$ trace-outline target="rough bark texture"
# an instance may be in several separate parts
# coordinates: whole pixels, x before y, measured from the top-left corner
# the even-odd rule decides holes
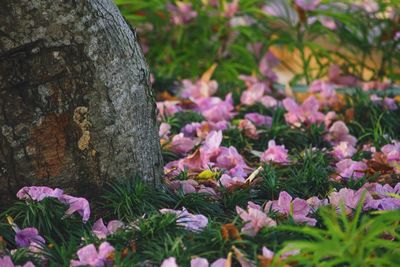
[[[159,184],[162,164],[157,128],[155,103],[149,83],[149,72],[135,33],[128,26],[111,0],[1,0],[0,5],[0,204],[5,204],[20,187],[33,184],[43,184],[60,187],[70,192],[86,196],[96,192],[105,182],[120,177],[125,179],[139,173],[148,183]]]

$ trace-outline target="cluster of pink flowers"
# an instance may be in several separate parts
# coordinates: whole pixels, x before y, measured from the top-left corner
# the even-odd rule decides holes
[[[307,217],[312,210],[310,206],[307,201],[302,199],[298,198],[293,199],[287,192],[283,191],[279,194],[278,200],[274,201],[269,201],[265,206],[264,211],[271,211],[269,210],[275,211],[281,214],[286,216],[290,216],[295,222],[301,223],[305,223],[311,225],[315,225],[317,221],[313,218]]]
[[[239,207],[235,207],[239,216],[245,223],[241,230],[245,235],[255,236],[263,227],[272,227],[277,225],[276,221],[268,217],[268,213],[272,211],[284,216],[292,218],[296,223],[307,224],[313,226],[317,223],[317,219],[310,217],[319,207],[329,205],[333,206],[340,212],[344,211],[347,215],[355,210],[362,200],[364,201],[362,208],[365,210],[391,210],[400,208],[400,199],[394,195],[400,195],[400,182],[394,188],[389,185],[382,185],[374,183],[372,184],[366,184],[357,191],[347,188],[343,188],[337,192],[331,192],[327,199],[320,200],[316,197],[312,197],[306,200],[298,198],[293,199],[288,193],[284,191],[279,194],[278,200],[268,201],[263,209],[258,205],[251,202],[248,203],[247,211]]]
[[[288,154],[288,150],[284,148],[286,147],[283,145],[276,145],[275,141],[271,139],[268,143],[268,147],[266,151],[261,154],[260,160],[263,162],[271,162],[283,164],[289,163]]]
[[[170,127],[167,123],[162,123],[159,135],[169,141],[169,149],[183,157],[166,165],[165,171],[169,186],[176,190],[181,189],[185,194],[198,192],[205,193],[218,197],[218,191],[215,187],[222,186],[228,188],[240,187],[248,182],[248,177],[255,170],[248,165],[245,159],[234,146],[228,147],[221,146],[224,130],[234,127],[242,131],[243,135],[251,139],[258,140],[260,135],[260,127],[267,128],[272,126],[272,118],[256,112],[252,112],[245,114],[243,119],[236,120],[236,124],[232,126],[231,121],[236,114],[231,94],[226,95],[225,100],[214,96],[218,89],[218,85],[215,81],[202,78],[195,82],[184,80],[180,96],[190,99],[193,104],[191,108],[204,116],[205,121],[187,124],[173,137],[169,136]],[[343,75],[338,67],[334,65],[330,66],[328,79],[314,81],[310,87],[310,92],[319,94],[319,98],[310,95],[301,105],[292,98],[286,98],[281,102],[269,95],[271,82],[274,78],[272,69],[280,63],[268,50],[260,60],[259,70],[266,80],[261,80],[254,76],[239,76],[248,88],[242,93],[240,101],[244,105],[250,106],[260,103],[268,109],[274,109],[281,105],[286,109],[285,119],[288,124],[297,127],[308,127],[312,124],[319,124],[324,123],[325,127],[324,139],[331,144],[332,148],[329,152],[336,160],[333,178],[339,180],[360,179],[366,175],[368,168],[366,160],[355,161],[351,158],[357,153],[357,140],[350,132],[344,121],[338,119],[335,112],[330,111],[325,114],[320,111],[321,104],[327,107],[337,104],[338,98],[335,90],[338,85],[353,85],[359,83],[354,77]],[[320,200],[315,197],[308,200],[293,199],[285,192],[281,192],[279,200],[270,202],[268,206],[273,210],[283,215],[292,217],[296,221],[312,225],[316,223],[315,219],[308,217],[319,205],[328,204],[339,206],[338,201],[343,199],[349,208],[354,208],[354,203],[358,203],[360,192],[348,189],[333,193],[325,200]],[[271,163],[283,165],[287,165],[291,163],[289,152],[284,145],[279,145],[273,140],[269,140],[268,145],[263,152],[254,151],[260,158],[260,163]],[[399,173],[400,167],[399,146],[396,142],[383,147],[382,151],[393,168]],[[222,172],[218,181],[210,180],[205,184],[193,177],[205,170],[213,172]],[[261,226],[266,220],[253,205],[247,211],[241,210],[240,215],[249,218],[254,215],[256,224],[261,220]],[[187,180],[173,180],[174,176],[178,175],[182,171],[188,171],[191,177]],[[305,10],[320,4],[299,1],[295,3]],[[178,101],[173,105],[169,105],[170,114],[183,110]],[[261,46],[255,44],[251,49],[256,56],[260,56]],[[250,223],[246,226],[256,232],[257,226],[252,227]],[[377,151],[372,146],[371,151]]]
[[[295,126],[299,126],[303,124],[316,124],[324,122],[325,118],[324,114],[318,111],[320,106],[319,102],[314,96],[310,96],[300,105],[295,102],[292,98],[287,98],[283,100],[283,104],[284,108],[288,111],[285,115],[286,122],[290,124]]]
[[[352,213],[357,207],[360,201],[363,194],[367,197],[366,190],[362,188],[356,191],[351,189],[346,188],[342,188],[337,192],[332,192],[329,196],[329,203],[333,206],[339,211],[337,212],[343,212],[342,207],[343,206],[345,210],[343,211],[347,214]]]
[[[276,226],[276,222],[272,219],[268,217],[266,213],[262,210],[260,206],[254,203],[250,202],[248,204],[247,211],[237,206],[236,209],[237,212],[240,217],[246,224],[242,227],[241,232],[247,235],[251,236],[255,236],[262,228],[267,227],[271,227]]]
[[[218,130],[219,131],[212,131],[208,133],[201,147],[192,154],[179,160],[171,162],[165,166],[165,170],[174,169],[178,169],[182,171],[186,169],[199,172],[210,167],[225,169],[229,175],[243,178],[248,174],[251,169],[245,162],[243,157],[238,152],[235,147],[221,147],[220,145],[222,141],[222,131]]]
[[[384,210],[391,210],[400,209],[400,197],[399,199],[400,191],[400,182],[393,187],[387,184],[383,185],[376,183],[366,184],[362,187],[367,189],[369,194],[370,194],[367,198],[363,209]]]
[[[305,223],[312,226],[316,224],[316,219],[307,216],[311,214],[320,206],[327,203],[315,197],[305,200],[298,198],[293,199],[287,192],[283,191],[279,194],[278,200],[268,201],[263,209],[258,205],[252,202],[248,202],[247,211],[239,207],[235,208],[239,216],[245,223],[241,230],[245,235],[255,236],[263,227],[272,227],[277,225],[276,221],[267,216],[269,212],[276,212],[283,216],[292,218],[296,223]]]
[[[253,76],[240,75],[239,77],[245,84],[247,88],[242,94],[240,99],[242,104],[250,106],[260,102],[263,105],[268,108],[276,107],[278,105],[278,101],[271,96],[266,94],[271,92],[270,86],[272,82],[276,81],[277,77],[273,69],[279,65],[279,61],[271,51],[267,51],[264,55],[260,60],[259,65],[259,69],[260,73],[264,76],[265,80],[259,80],[257,77]],[[254,51],[256,55],[259,53],[258,50],[261,50],[261,46]]]
[[[368,167],[367,167],[366,163],[362,162],[354,161],[350,159],[344,159],[336,163],[336,171],[337,171],[339,175],[336,179],[342,179],[340,178],[347,179],[351,178],[354,179],[358,179],[364,176],[365,172],[366,171]]]

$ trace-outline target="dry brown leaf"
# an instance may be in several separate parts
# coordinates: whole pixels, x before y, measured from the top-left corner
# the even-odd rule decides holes
[[[354,108],[348,108],[347,110],[346,108],[345,115],[345,121],[348,122],[353,121],[354,119]]]
[[[227,258],[226,263],[225,261],[224,267],[231,267],[232,265],[232,252],[229,252]]]
[[[245,255],[238,249],[234,246],[232,246],[232,250],[234,251],[237,261],[238,260],[242,267],[253,267],[254,265],[246,259]]]
[[[245,183],[251,183],[263,169],[262,166],[259,166],[256,170],[251,173],[245,181]]]
[[[206,82],[210,81],[213,74],[217,66],[217,63],[214,63],[206,72],[205,71],[201,77],[201,81]]]
[[[229,224],[223,224],[221,227],[221,233],[225,241],[226,240],[241,240],[241,235],[240,237],[239,231],[235,225],[231,223],[227,223]]]

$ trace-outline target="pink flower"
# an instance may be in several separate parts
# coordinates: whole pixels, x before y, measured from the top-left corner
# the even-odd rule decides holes
[[[253,105],[261,99],[266,89],[267,88],[265,84],[261,83],[256,83],[251,87],[243,92],[240,99],[242,104],[251,106],[252,105]]]
[[[258,113],[248,113],[245,115],[245,119],[249,120],[255,124],[256,126],[260,126],[271,127],[272,123],[272,118],[269,116],[265,116]]]
[[[300,7],[302,9],[308,11],[315,10],[321,1],[322,0],[295,0],[296,5]]]
[[[371,144],[364,144],[362,148],[362,151],[374,153],[376,153],[377,150],[376,147],[375,147]]]
[[[359,81],[355,76],[349,75],[342,75],[342,72],[339,65],[334,64],[329,67],[328,74],[329,81],[330,81],[338,85],[349,86],[357,86],[359,85]]]
[[[367,209],[371,208],[377,210],[395,210],[400,209],[400,199],[398,198],[383,198],[381,199],[372,199],[367,202],[365,208]]]
[[[386,90],[389,86],[390,88],[390,83],[386,82],[376,81],[368,81],[370,82],[366,82],[362,83],[362,87],[363,91],[378,90]]]
[[[40,201],[47,197],[50,197],[58,199],[61,202],[69,205],[69,209],[66,212],[67,215],[70,215],[76,211],[83,217],[83,221],[85,222],[89,219],[90,215],[90,209],[88,201],[84,198],[79,198],[68,195],[63,194],[63,190],[56,188],[57,189],[52,189],[48,187],[41,187],[33,186],[31,187],[24,187],[17,193],[17,197],[21,199],[32,199],[38,201]]]
[[[188,169],[192,171],[199,171],[209,168],[207,167],[213,164],[209,161],[210,157],[209,153],[205,152],[204,152],[200,149],[201,150],[197,150],[192,154],[182,159],[175,161],[171,162],[164,166],[165,169],[170,169],[175,167],[182,171],[186,169]]]
[[[70,267],[78,266],[102,267],[111,262],[110,258],[113,257],[114,249],[108,242],[104,242],[99,246],[99,250],[97,251],[95,246],[92,244],[87,245],[79,249],[77,253],[79,260],[71,260]]]
[[[388,144],[382,147],[381,150],[385,155],[387,158],[388,162],[399,161],[400,161],[400,142],[395,141],[394,144]]]
[[[163,260],[163,261],[160,267],[179,267],[179,266],[176,262],[176,258],[174,257],[170,257],[168,258]]]
[[[277,80],[277,76],[273,70],[271,70],[280,64],[280,63],[279,59],[271,52],[269,51],[267,51],[261,59],[259,63],[259,69],[260,73],[270,80],[270,81],[274,82]]]
[[[180,25],[189,23],[192,19],[197,17],[197,12],[192,10],[192,5],[189,3],[185,3],[181,1],[175,1],[176,5],[175,5],[168,3],[167,6],[168,11],[171,13],[171,22],[176,25]]]
[[[193,259],[192,258],[190,267],[224,267],[226,262],[226,259],[222,258],[218,259],[210,265],[209,264],[208,260],[204,258],[198,257],[197,257]]]
[[[223,138],[222,131],[211,131],[207,136],[204,142],[202,147],[203,151],[211,152],[217,150],[219,147],[221,143]]]
[[[393,39],[396,41],[400,40],[400,31],[396,32],[396,33]]]
[[[335,89],[335,85],[329,82],[321,80],[316,80],[312,82],[309,88],[309,91],[314,93],[321,92],[325,92],[325,95],[330,95]]]
[[[391,110],[397,110],[398,108],[397,104],[395,99],[389,97],[385,97],[383,100],[383,104],[386,109]]]
[[[189,180],[174,180],[169,183],[169,187],[174,190],[177,190],[182,189],[183,193],[186,194],[191,193],[195,193],[196,191],[196,187],[199,186],[198,182],[192,179],[187,179]]]
[[[238,78],[244,82],[247,88],[249,88],[253,86],[254,84],[259,83],[259,81],[257,77],[255,76],[241,75],[240,74]]]
[[[230,170],[236,168],[238,168],[242,170],[246,173],[250,169],[245,162],[243,158],[238,152],[235,147],[232,146],[228,148],[222,147],[221,146],[219,155],[216,159],[216,166],[220,168],[225,168],[226,170]]]
[[[264,151],[259,159],[263,162],[272,162],[276,163],[285,164],[289,162],[288,155],[288,150],[284,148],[286,147],[283,145],[276,145],[275,141],[271,139],[268,143],[268,148],[265,152]]]
[[[364,162],[360,162],[354,161],[350,159],[344,159],[336,163],[336,172],[340,175],[336,178],[339,179],[343,178],[347,179],[351,179],[350,178],[354,179],[358,179],[364,176],[364,172],[366,171],[368,167],[367,166]]]
[[[287,216],[291,216],[295,222],[304,223],[304,222],[309,225],[314,226],[317,222],[315,219],[307,217],[311,210],[307,203],[307,201],[299,198],[295,198],[292,202],[292,198],[286,191],[280,192],[278,200],[274,201],[268,201],[264,209],[265,211],[269,211],[271,209],[280,213]]]
[[[325,116],[324,120],[325,126],[326,127],[328,128],[331,124],[336,118],[336,113],[333,111],[329,111]]]
[[[182,81],[183,88],[181,94],[182,97],[187,98],[206,98],[210,97],[216,92],[218,88],[218,84],[217,82],[213,80],[209,81],[198,80],[194,83],[191,81],[186,79]]]
[[[357,191],[345,188],[341,188],[339,192],[332,192],[329,196],[329,201],[332,206],[336,207],[339,212],[341,203],[344,205],[346,214],[348,214],[352,212],[357,206],[361,198],[363,192],[366,192],[366,190],[362,188]],[[367,194],[366,198],[368,199],[369,196]]]
[[[278,101],[274,98],[271,96],[266,96],[268,95],[264,96],[263,96],[260,101],[262,105],[263,105],[267,108],[274,108],[278,106]]]
[[[165,122],[161,123],[159,131],[159,136],[162,138],[167,138],[170,132],[171,127],[172,126],[167,123],[163,123]]]
[[[213,197],[216,197],[217,195],[217,194],[213,188],[211,187],[206,186],[202,185],[200,185],[200,187],[198,191],[196,192],[200,193],[207,194]]]
[[[103,221],[102,218],[99,218],[94,224],[92,228],[93,233],[100,239],[103,239],[110,235],[114,233],[119,229],[125,225],[120,221],[118,220],[113,220],[108,223],[107,227],[105,226]]]
[[[258,135],[257,130],[254,124],[250,121],[246,119],[244,119],[239,121],[238,128],[244,131],[244,135],[252,139],[258,139]]]
[[[213,122],[228,121],[236,114],[232,111],[234,110],[232,94],[230,93],[226,95],[224,102],[219,98],[215,97],[211,98],[205,98],[194,101],[198,105],[200,111],[207,121]]]
[[[222,131],[211,131],[207,136],[205,141],[202,147],[201,147],[192,154],[180,160],[168,163],[164,168],[168,170],[174,167],[176,167],[183,171],[186,168],[192,171],[199,171],[203,169],[207,169],[210,166],[214,165],[213,161],[214,161],[219,154],[220,150],[219,147],[222,140]]]
[[[371,94],[370,96],[370,100],[375,104],[377,104],[381,102],[382,100],[382,98],[375,94]]]
[[[209,263],[207,259],[199,257],[198,257],[191,259],[190,267],[209,267]]]
[[[16,196],[20,199],[30,199],[36,201],[41,201],[45,198],[49,197],[54,198],[60,198],[63,193],[63,190],[59,189],[58,188],[54,189],[44,186],[32,186],[28,187],[24,187],[19,190]]]
[[[271,227],[276,226],[276,222],[272,219],[268,217],[266,213],[263,212],[259,206],[258,207],[253,204],[249,204],[246,211],[238,206],[236,206],[236,210],[241,219],[247,223],[242,227],[241,232],[243,233],[250,236],[255,236],[262,228],[267,227]]]
[[[339,144],[333,147],[332,155],[336,158],[341,160],[342,159],[349,158],[353,156],[356,152],[357,150],[347,142],[340,142]]]
[[[192,150],[193,149],[195,145],[195,141],[190,138],[186,137],[185,137],[183,133],[181,133],[176,135],[172,138],[171,147],[171,151],[172,151],[179,154],[185,154]]]
[[[233,186],[239,186],[244,184],[245,183],[245,179],[242,177],[232,177],[226,174],[223,174],[219,180],[220,184],[226,188],[229,188]]]
[[[327,204],[327,199],[321,200],[318,197],[314,196],[306,200],[307,202],[307,203],[312,210],[312,211],[316,211],[320,206],[323,206]]]
[[[230,3],[224,2],[224,16],[227,18],[231,18],[238,12],[239,8],[239,0],[234,0]]]
[[[45,241],[43,237],[39,235],[38,231],[37,229],[33,227],[28,227],[30,228],[25,228],[21,230],[16,230],[15,240],[17,247],[28,247],[33,243],[37,244],[37,245],[41,246],[45,244]]]
[[[195,193],[196,191],[196,186],[198,186],[198,184],[195,180],[189,179],[190,180],[182,181],[180,182],[182,187],[182,190],[184,194]]]
[[[372,0],[364,0],[360,3],[356,4],[354,4],[358,7],[365,10],[366,12],[370,13],[374,13],[378,11],[379,11],[379,5],[376,1]]]
[[[387,184],[383,185],[376,183],[371,184],[366,184],[362,187],[367,189],[369,193],[374,197],[368,198],[365,204],[365,209],[386,210],[394,210],[400,208],[400,198],[396,198],[391,195],[400,195],[400,182],[394,188]]]
[[[309,96],[302,105],[298,105],[293,99],[287,98],[283,100],[283,104],[284,108],[288,111],[285,115],[285,119],[287,123],[297,126],[299,126],[304,123],[309,124],[319,123],[324,122],[324,115],[318,111],[319,107],[319,103],[314,96]]]
[[[181,210],[165,209],[161,209],[160,212],[164,214],[167,213],[171,213],[176,215],[177,217],[177,224],[182,226],[186,228],[188,230],[194,232],[198,232],[202,230],[206,227],[208,223],[208,218],[203,215],[200,214],[196,215],[190,213],[184,208]]]
[[[262,256],[268,259],[273,259],[274,255],[275,255],[273,251],[269,250],[267,247],[263,246],[262,249]]]
[[[212,267],[223,267],[227,266],[226,264],[227,260],[224,258],[220,258],[214,262],[209,266]]]
[[[5,257],[0,257],[0,266],[7,267],[15,267],[15,266],[12,261],[10,257],[8,256],[3,256]]]
[[[397,183],[394,188],[388,184],[383,185],[378,183],[373,183],[371,184],[365,184],[364,187],[367,188],[370,193],[378,196],[381,198],[392,197],[389,195],[394,194],[400,194],[400,183]]]
[[[77,212],[82,216],[83,222],[87,222],[90,216],[90,207],[89,203],[85,198],[75,197],[68,195],[62,195],[60,199],[60,201],[64,203],[69,205],[69,209],[66,212],[67,215],[71,215],[75,212]]]
[[[194,122],[192,123],[186,124],[181,130],[181,132],[185,135],[183,136],[190,137],[195,137],[197,135],[197,131],[201,128],[202,124],[198,122]]]
[[[357,139],[353,136],[349,134],[349,131],[346,125],[343,121],[336,121],[329,129],[328,133],[326,137],[326,140],[331,142],[331,143],[335,145],[340,144],[340,142],[347,142],[349,145],[354,146],[356,145]]]
[[[159,112],[158,117],[159,121],[160,120],[164,117],[169,116],[171,116],[176,113],[182,110],[180,106],[179,107],[180,102],[178,101],[165,101],[161,102],[157,102],[157,108]]]
[[[320,97],[321,101],[322,104],[330,106],[330,105],[334,105],[338,102],[338,98],[335,89],[335,85],[329,82],[327,82],[320,80],[314,80],[310,86],[310,92],[319,93],[320,93]]]
[[[35,265],[30,261],[26,262],[25,264],[21,266],[22,265],[14,265],[14,264],[9,256],[3,256],[5,257],[0,257],[0,266],[3,267],[35,267]]]

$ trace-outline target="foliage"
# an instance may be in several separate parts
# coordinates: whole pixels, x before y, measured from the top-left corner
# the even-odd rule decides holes
[[[399,260],[397,256],[400,248],[399,239],[399,223],[400,215],[399,211],[387,211],[370,216],[361,214],[361,205],[359,205],[352,219],[349,219],[343,212],[339,217],[334,209],[322,209],[321,214],[324,228],[320,229],[308,227],[300,228],[289,226],[284,226],[280,229],[302,233],[312,238],[310,240],[292,241],[288,242],[286,246],[280,253],[299,249],[301,253],[287,259],[286,262],[295,262],[300,265],[327,266],[395,266],[399,264]]]
[[[341,1],[339,5],[333,0],[324,1],[316,10],[305,11],[288,1],[240,0],[238,11],[232,17],[225,14],[225,5],[231,1],[219,0],[217,6],[212,6],[211,1],[187,1],[197,15],[189,21],[179,24],[170,23],[174,14],[168,6],[179,3],[179,1],[156,0],[143,1],[139,3],[126,0],[115,0],[125,17],[139,32],[149,60],[157,80],[172,80],[176,78],[195,78],[215,63],[219,65],[214,76],[221,81],[233,81],[240,74],[250,74],[257,70],[259,56],[247,52],[248,44],[263,43],[262,53],[272,48],[276,51],[283,48],[299,56],[299,61],[283,66],[294,74],[291,85],[303,80],[307,83],[326,75],[331,64],[341,62],[343,71],[368,80],[386,77],[393,80],[400,79],[395,67],[399,63],[399,39],[392,38],[397,26],[394,18],[387,15],[390,8],[398,6],[395,0],[385,1],[379,0],[376,10],[370,11],[361,5],[357,6],[353,1]],[[275,16],[266,13],[263,8],[268,4],[278,6],[280,10],[288,10]],[[371,56],[374,54],[381,55],[378,62]],[[160,84],[160,88],[165,87],[166,83]],[[329,47],[323,44],[329,42]]]

